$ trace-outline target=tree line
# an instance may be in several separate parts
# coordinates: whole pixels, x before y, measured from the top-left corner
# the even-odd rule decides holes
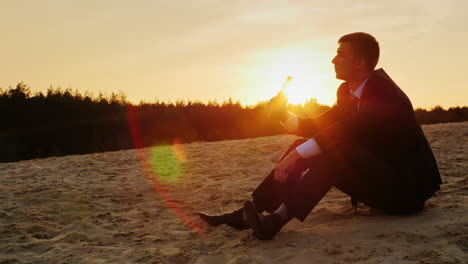
[[[49,88],[46,93],[32,93],[30,87],[22,82],[4,91],[0,89],[0,162],[6,162],[45,157],[100,152],[151,146],[158,144],[171,144],[175,142],[212,141],[276,135],[284,132],[283,128],[275,121],[265,118],[266,102],[260,102],[253,106],[243,106],[238,102],[234,102],[230,99],[222,103],[214,101],[206,103],[195,101],[177,101],[173,103],[158,101],[151,103],[130,104],[123,93],[106,96],[100,94],[95,97],[87,93],[83,95],[70,89]],[[468,107],[453,107],[446,110],[439,106],[430,110],[416,109],[418,120],[423,124],[446,122],[458,122],[468,120]],[[317,116],[331,107],[319,104],[316,99],[311,99],[300,105],[288,105],[289,110],[303,116]]]

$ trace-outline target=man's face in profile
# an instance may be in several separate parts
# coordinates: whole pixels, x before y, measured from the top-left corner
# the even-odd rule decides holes
[[[357,69],[357,61],[352,48],[351,43],[347,42],[341,42],[337,50],[337,55],[333,58],[332,62],[334,65],[337,80],[338,79],[344,80],[346,81],[350,80]]]

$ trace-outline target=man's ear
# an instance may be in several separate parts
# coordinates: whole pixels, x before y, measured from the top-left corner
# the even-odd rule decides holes
[[[362,69],[367,69],[367,64],[364,58],[360,57],[356,57],[358,58],[355,58],[355,66]]]

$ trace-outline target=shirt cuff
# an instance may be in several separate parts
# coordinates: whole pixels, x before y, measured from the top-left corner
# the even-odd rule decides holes
[[[296,146],[296,150],[301,157],[305,159],[321,154],[322,152],[315,139],[312,138],[310,139],[297,147]]]

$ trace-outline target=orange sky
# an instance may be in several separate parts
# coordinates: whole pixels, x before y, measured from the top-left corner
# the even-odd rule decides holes
[[[468,80],[465,76],[468,69],[468,21],[465,14],[468,7],[467,1],[376,1],[372,0],[350,1],[341,0],[305,1],[224,1],[214,0],[192,1],[168,0],[153,1],[81,0],[17,0],[0,2],[0,30],[2,37],[0,52],[2,76],[0,86],[3,90],[23,80],[35,91],[45,91],[49,86],[76,89],[81,92],[89,91],[97,95],[99,90],[108,95],[112,92],[123,91],[132,102],[160,100],[225,100],[230,97],[245,104],[254,104],[260,100],[266,100],[277,92],[288,75],[294,76],[293,100],[316,97],[320,103],[333,104],[339,81],[334,79],[332,60],[337,47],[336,41],[341,35],[358,31],[370,32],[379,40],[381,47],[381,59],[379,63],[409,96],[415,107],[429,108],[439,104],[445,107],[468,105]]]

